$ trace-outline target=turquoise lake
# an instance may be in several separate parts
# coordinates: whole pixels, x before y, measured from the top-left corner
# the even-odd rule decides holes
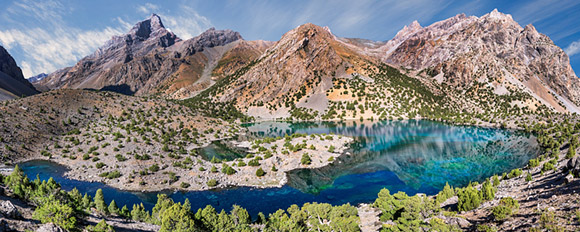
[[[293,204],[301,205],[307,202],[323,202],[337,205],[347,203],[353,204],[373,202],[381,188],[387,188],[392,192],[403,191],[410,195],[418,193],[435,194],[442,189],[446,182],[453,186],[465,186],[471,181],[481,181],[495,174],[500,174],[526,165],[529,159],[536,157],[540,150],[534,135],[516,131],[465,126],[456,126],[425,120],[409,120],[407,121],[386,121],[308,122],[299,123],[277,122],[263,122],[244,125],[249,131],[249,137],[279,136],[296,133],[332,133],[353,137],[355,141],[349,150],[350,154],[341,156],[330,166],[318,169],[297,170],[289,173],[289,183],[281,188],[258,189],[246,187],[238,187],[218,190],[181,192],[164,191],[175,200],[182,202],[187,198],[191,201],[193,211],[210,204],[219,210],[224,209],[228,212],[234,204],[244,207],[253,215],[262,212],[268,214],[280,209],[285,209]],[[123,191],[112,188],[100,183],[83,182],[64,178],[65,167],[46,161],[30,161],[20,165],[32,180],[38,175],[42,180],[52,177],[68,191],[75,187],[84,193],[94,194],[98,188],[102,188],[107,202],[113,199],[120,205],[129,205],[142,202],[150,209],[155,205],[157,193],[147,193]],[[219,145],[213,145],[203,151],[202,157],[208,158],[218,151],[224,153],[224,148]]]

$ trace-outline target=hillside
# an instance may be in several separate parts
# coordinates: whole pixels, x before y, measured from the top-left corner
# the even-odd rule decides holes
[[[480,17],[459,15],[423,28],[416,22],[404,28],[392,40],[385,42],[339,38],[332,34],[329,29],[310,24],[300,26],[283,35],[281,39],[251,64],[222,80],[195,98],[185,102],[204,105],[199,108],[212,108],[207,102],[233,105],[242,113],[262,119],[287,118],[307,120],[318,119],[387,119],[426,118],[473,124],[499,126],[501,121],[513,126],[518,122],[526,121],[526,115],[544,115],[555,112],[568,113],[577,112],[576,100],[578,81],[570,67],[567,55],[544,35],[538,33],[531,25],[521,28],[510,16],[495,11]]]

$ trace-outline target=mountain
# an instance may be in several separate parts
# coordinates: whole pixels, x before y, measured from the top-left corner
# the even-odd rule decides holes
[[[393,39],[385,42],[338,37],[332,34],[329,29],[311,24],[302,25],[284,34],[280,40],[249,65],[210,88],[200,97],[213,102],[231,103],[242,112],[251,116],[266,118],[322,119],[397,118],[410,118],[417,117],[440,118],[452,117],[456,120],[472,120],[460,117],[464,113],[476,114],[480,121],[494,122],[494,118],[533,113],[562,112],[580,112],[580,84],[571,67],[567,55],[546,36],[537,32],[531,24],[523,28],[508,15],[495,10],[481,17],[460,15],[423,27],[416,21],[400,30]]]
[[[0,100],[6,100],[15,98],[23,96],[29,96],[38,93],[38,92],[24,77],[21,69],[17,65],[15,61],[11,55],[7,51],[4,47],[0,46]]]
[[[280,40],[263,54],[255,64],[251,65],[244,74],[229,82],[216,96],[221,102],[235,101],[237,106],[248,111],[251,115],[255,112],[266,112],[262,104],[268,104],[268,108],[272,109],[278,106],[287,110],[294,107],[294,104],[323,111],[329,105],[325,94],[333,85],[333,79],[340,77],[350,78],[354,74],[358,73],[364,75],[368,72],[366,68],[374,66],[378,60],[355,52],[342,43],[332,34],[328,28],[324,28],[311,24],[304,24],[284,34]],[[310,104],[306,100],[300,101],[307,91]],[[308,85],[303,91],[300,89]]]
[[[79,61],[75,66],[58,70],[35,84],[50,89],[70,88],[77,89],[95,89],[110,90],[126,94],[144,95],[155,94],[160,94],[175,98],[184,98],[214,83],[211,79],[212,67],[218,64],[223,54],[232,48],[237,47],[234,43],[242,40],[241,34],[228,30],[216,30],[212,28],[198,36],[184,41],[165,28],[159,16],[154,14],[147,19],[136,24],[127,34],[114,37],[92,54]],[[268,46],[247,42],[248,54],[260,54]],[[253,59],[255,55],[251,55],[246,59]]]
[[[38,82],[42,80],[48,76],[49,75],[45,73],[41,73],[41,74],[36,75],[29,78],[28,79],[29,82],[33,84],[36,82]]]
[[[561,112],[568,111],[579,112],[576,106],[580,105],[580,84],[570,65],[568,56],[545,35],[538,32],[532,25],[528,25],[523,28],[508,14],[504,14],[495,10],[479,18],[474,16],[468,17],[463,14],[435,23],[423,29],[415,23],[405,28],[392,40],[380,50],[385,52],[379,57],[384,61],[392,65],[418,70],[424,70],[428,72],[439,82],[443,82],[463,90],[467,90],[481,84],[493,86],[495,93],[506,94],[512,88],[526,91],[537,99]]]

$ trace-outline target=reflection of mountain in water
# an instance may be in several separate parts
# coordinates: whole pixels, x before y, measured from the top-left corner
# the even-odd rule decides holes
[[[266,122],[248,126],[250,132],[263,136],[273,136],[296,133],[335,133],[354,137],[356,142],[351,146],[353,155],[340,157],[332,166],[313,170],[307,169],[289,173],[290,185],[305,192],[318,192],[326,188],[331,188],[333,183],[337,178],[351,174],[370,173],[387,170],[395,173],[397,177],[407,185],[415,189],[424,188],[441,189],[446,181],[455,186],[465,185],[471,181],[479,181],[494,174],[508,171],[525,165],[529,159],[537,155],[539,151],[535,137],[522,133],[505,130],[448,125],[436,122],[411,120],[405,121],[357,122],[353,121],[342,123],[331,122],[319,123],[300,123]]]

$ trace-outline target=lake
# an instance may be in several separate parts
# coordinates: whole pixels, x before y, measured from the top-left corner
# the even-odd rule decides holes
[[[453,186],[463,187],[472,181],[481,181],[495,174],[500,174],[526,165],[529,159],[537,157],[540,150],[534,135],[516,131],[468,126],[457,126],[425,120],[408,120],[404,121],[289,122],[262,122],[242,125],[248,129],[249,137],[280,136],[296,133],[332,133],[353,137],[355,140],[347,154],[340,157],[331,165],[323,168],[296,170],[288,174],[289,182],[285,187],[260,189],[245,187],[239,187],[217,190],[181,192],[167,191],[155,193],[148,193],[124,191],[109,187],[101,183],[77,181],[64,178],[65,167],[48,161],[29,161],[19,165],[32,180],[38,175],[42,180],[52,177],[67,191],[75,187],[83,193],[94,194],[98,188],[102,188],[107,202],[113,199],[121,206],[126,204],[131,208],[132,204],[143,202],[147,209],[151,209],[156,201],[158,193],[165,193],[175,200],[182,202],[188,197],[194,211],[209,204],[219,210],[224,209],[228,212],[234,204],[244,207],[254,216],[260,211],[266,214],[287,208],[293,204],[301,205],[307,202],[322,202],[338,205],[346,203],[354,204],[373,202],[381,188],[387,188],[392,192],[403,191],[410,195],[418,193],[435,194],[442,189],[446,182]],[[224,156],[228,149],[220,145],[214,144],[201,152],[202,157]]]

